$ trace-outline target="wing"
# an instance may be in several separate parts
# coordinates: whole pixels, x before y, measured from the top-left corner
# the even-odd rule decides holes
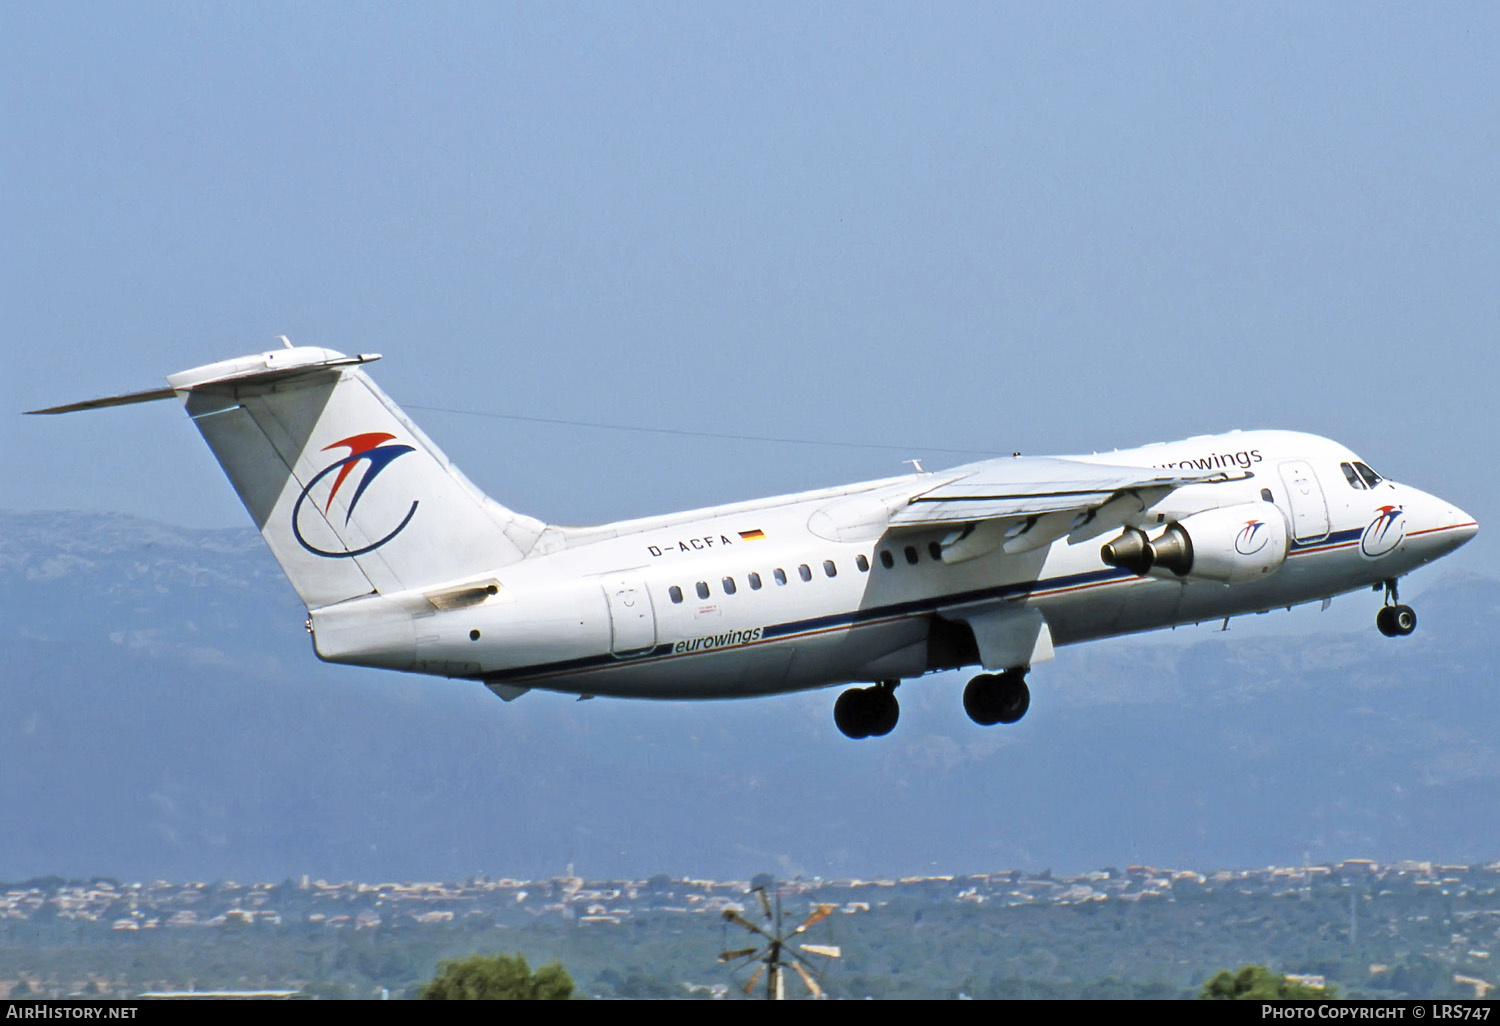
[[[955,529],[942,543],[943,561],[952,563],[974,558],[999,548],[1008,553],[1027,552],[1091,525],[1106,531],[1129,515],[1144,510],[1171,491],[1183,485],[1228,480],[1231,476],[1225,471],[1187,471],[1105,465],[1058,458],[1018,458],[977,463],[914,497],[891,515],[889,526],[896,529],[947,525]]]

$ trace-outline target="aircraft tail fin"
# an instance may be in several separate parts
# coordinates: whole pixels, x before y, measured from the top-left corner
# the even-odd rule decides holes
[[[289,348],[191,369],[168,377],[170,388],[79,403],[38,412],[62,412],[179,396],[294,587],[311,610],[371,592],[388,593],[470,576],[524,559],[546,526],[539,521],[515,513],[482,494],[370,379],[359,366],[380,358],[375,355],[348,356],[322,348]]]

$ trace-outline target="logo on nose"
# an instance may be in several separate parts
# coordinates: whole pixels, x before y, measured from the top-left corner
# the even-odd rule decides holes
[[[1388,505],[1377,508],[1377,517],[1365,528],[1360,540],[1360,550],[1365,556],[1373,558],[1385,555],[1399,546],[1405,537],[1405,521],[1404,512],[1401,507]]]

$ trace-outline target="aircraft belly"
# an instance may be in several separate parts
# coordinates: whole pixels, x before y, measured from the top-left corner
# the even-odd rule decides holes
[[[810,633],[782,639],[767,639],[707,651],[673,653],[674,644],[665,642],[654,654],[631,659],[591,660],[589,666],[547,672],[542,668],[534,676],[502,676],[495,679],[541,689],[602,696],[654,699],[740,698],[802,690],[851,682],[920,675],[925,668],[926,620],[910,619]]]
[[[608,663],[568,673],[549,674],[530,682],[533,687],[570,693],[623,698],[666,699],[740,698],[801,689],[802,685],[789,683],[789,672],[798,655],[797,646],[789,641],[707,653],[674,655]]]
[[[930,624],[926,619],[909,617],[878,624],[871,624],[802,638],[798,643],[798,659],[793,675],[797,688],[811,688],[853,682],[872,682],[884,679],[899,679],[920,676],[926,669],[926,645]]]
[[[1178,582],[1128,578],[1112,581],[1098,588],[1035,598],[1031,603],[1040,609],[1051,631],[1054,645],[1067,645],[1087,640],[1160,628],[1179,622],[1184,586]]]
[[[1144,578],[1121,587],[1122,601],[1113,626],[1113,632],[1126,633],[1149,629],[1177,621],[1183,603],[1185,587],[1181,581]],[[1220,585],[1212,584],[1213,588],[1224,590]]]
[[[1054,634],[1055,644],[1066,645],[1105,637],[1212,621],[1228,617],[1255,614],[1365,589],[1388,574],[1395,577],[1395,568],[1375,567],[1351,548],[1294,556],[1276,574],[1264,580],[1229,587],[1215,582],[1195,581],[1186,582],[1137,580],[1120,588],[1123,600],[1120,614],[1107,622],[1101,609],[1093,608],[1090,600],[1048,601],[1041,606]],[[1156,586],[1149,592],[1143,587],[1149,584]]]
[[[1080,640],[1105,636],[1113,632],[1120,608],[1120,596],[1112,592],[1102,591],[1091,595],[1065,596],[1037,600],[1033,603],[1042,613],[1051,632],[1054,645],[1067,645]]]

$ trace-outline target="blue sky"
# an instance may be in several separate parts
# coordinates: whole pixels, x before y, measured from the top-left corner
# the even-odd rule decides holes
[[[594,522],[896,473],[907,456],[934,466],[966,458],[940,449],[1066,454],[1243,427],[1288,426],[1342,439],[1382,472],[1449,498],[1484,520],[1500,503],[1494,460],[1500,305],[1500,9],[1490,4],[785,4],[60,4],[7,4],[0,12],[0,303],[0,466],[4,508],[121,510],[194,526],[249,522],[181,410],[164,403],[63,418],[20,418],[19,410],[155,384],[168,372],[293,341],[385,355],[376,380],[404,405],[693,431],[893,445],[895,449],[792,445],[569,427],[414,409],[415,419],[500,502],[556,522]],[[1500,575],[1499,524],[1448,562]]]

